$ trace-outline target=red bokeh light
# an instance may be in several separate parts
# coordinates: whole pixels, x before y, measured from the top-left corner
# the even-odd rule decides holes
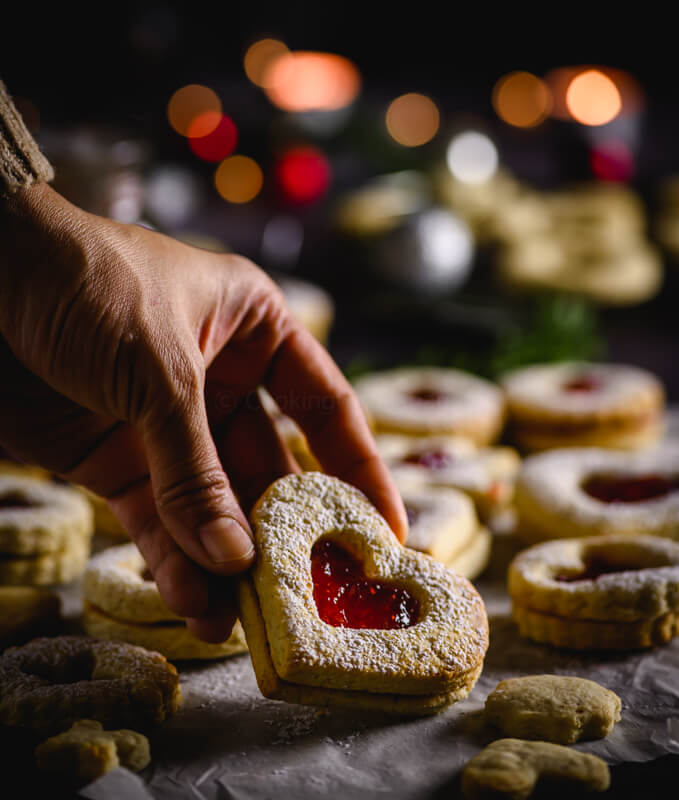
[[[289,150],[279,158],[275,169],[277,182],[286,199],[297,204],[311,203],[318,199],[326,193],[330,185],[331,179],[331,168],[328,160],[322,152],[310,146],[301,146]]]
[[[601,180],[616,182],[624,182],[633,177],[635,170],[635,162],[634,157],[630,149],[624,142],[614,140],[600,143],[590,151],[590,166],[595,177]]]
[[[235,150],[238,139],[238,133],[235,123],[226,115],[222,114],[218,124],[205,136],[189,137],[189,144],[195,155],[208,162],[218,162],[229,156]]]

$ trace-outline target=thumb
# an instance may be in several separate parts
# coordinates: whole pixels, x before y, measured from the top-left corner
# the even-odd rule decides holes
[[[219,460],[209,427],[202,391],[196,391],[192,400],[175,401],[173,411],[163,414],[160,419],[149,418],[141,428],[158,515],[172,537],[188,556],[209,571],[227,575],[243,571],[253,563],[255,551],[251,532],[246,518],[233,492]]]

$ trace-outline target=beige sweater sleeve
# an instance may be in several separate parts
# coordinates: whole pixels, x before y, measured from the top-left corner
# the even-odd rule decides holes
[[[0,81],[0,194],[6,194],[38,181],[50,181],[55,176],[52,167],[41,151],[25,125],[2,81]]]

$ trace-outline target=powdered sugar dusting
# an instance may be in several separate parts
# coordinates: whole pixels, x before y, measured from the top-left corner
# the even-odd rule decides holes
[[[610,536],[558,540],[541,543],[519,553],[510,564],[508,575],[508,590],[514,600],[531,609],[570,618],[625,621],[653,618],[679,609],[679,544],[664,538],[649,536]],[[565,574],[576,576],[585,571],[588,559],[598,559],[611,564],[634,565],[639,568],[601,575],[596,579],[586,579],[569,582],[556,580],[557,576]]]
[[[86,600],[112,616],[122,620],[138,622],[156,622],[182,619],[168,609],[161,597],[154,580],[144,580],[145,562],[136,545],[132,543],[106,549],[91,558],[83,580],[83,593]]]
[[[481,661],[487,644],[485,610],[473,586],[433,559],[401,546],[381,516],[357,489],[320,472],[286,476],[273,484],[254,509],[252,516],[259,555],[253,574],[273,662],[280,677],[298,683],[348,689],[427,694],[451,689],[468,680]],[[405,629],[384,630],[336,628],[321,622],[314,604],[310,564],[311,546],[323,535],[336,538],[362,560],[367,576],[384,577],[410,591],[420,601],[421,619],[414,625]]]
[[[531,528],[529,536],[540,535],[542,539],[610,533],[646,533],[679,539],[679,492],[671,492],[662,497],[633,503],[604,503],[590,496],[583,490],[582,485],[588,477],[597,474],[626,477],[642,476],[650,473],[671,477],[679,475],[679,446],[667,445],[632,454],[597,448],[578,448],[555,450],[527,457],[524,461],[516,485],[516,503],[521,522]]]
[[[502,391],[491,382],[466,372],[445,368],[423,367],[419,368],[401,368],[367,375],[355,382],[355,389],[364,408],[378,429],[400,430],[410,433],[450,433],[457,432],[487,441],[497,433],[504,414],[504,397]],[[413,392],[425,389],[441,394],[436,402],[419,402],[412,397]]]
[[[557,364],[531,365],[506,374],[500,381],[505,391],[511,414],[532,412],[549,418],[550,415],[573,417],[584,414],[590,415],[608,413],[637,413],[641,410],[660,407],[664,393],[660,382],[652,373],[637,367],[604,363],[567,362]],[[596,382],[596,388],[590,391],[570,391],[566,388],[569,383],[583,375],[590,377]]]

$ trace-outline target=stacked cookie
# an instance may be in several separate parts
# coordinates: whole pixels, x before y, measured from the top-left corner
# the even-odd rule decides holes
[[[412,437],[395,434],[377,434],[376,439],[378,449],[398,485],[404,487],[444,487],[462,491],[473,500],[479,518],[483,521],[489,521],[513,500],[515,480],[520,466],[520,456],[514,448],[498,445],[479,447],[467,438],[451,436],[432,436]]]
[[[519,553],[509,566],[508,587],[519,631],[530,639],[576,649],[632,649],[666,642],[679,632],[677,621],[679,578],[679,545],[675,541],[679,531],[679,448],[671,444],[630,454],[603,448],[561,448],[526,457],[516,484],[517,534],[528,548]]]
[[[537,364],[514,370],[501,377],[507,405],[509,434],[524,453],[566,447],[597,447],[636,450],[655,443],[661,438],[664,429],[665,393],[661,381],[647,370],[632,365],[589,362],[563,362],[554,364]]]
[[[479,446],[485,446],[497,440],[503,428],[505,416],[505,403],[503,393],[494,383],[464,371],[449,368],[431,367],[405,367],[368,374],[358,379],[353,386],[375,433],[397,433],[412,436],[451,435],[467,437]]]
[[[143,559],[136,546],[132,543],[106,549],[91,558],[83,579],[83,625],[88,634],[101,639],[122,641],[161,653],[170,660],[222,658],[247,651],[241,626],[237,622],[229,639],[220,643],[203,642],[192,635],[183,619],[172,613],[163,602],[155,582],[148,573]]]
[[[479,576],[488,564],[492,540],[487,524],[511,502],[515,477],[520,463],[518,453],[512,448],[496,444],[505,424],[506,406],[502,388],[485,379],[461,370],[437,367],[410,367],[371,373],[354,383],[357,394],[375,434],[377,446],[401,493],[411,516],[411,529],[407,544],[436,556],[437,541],[446,542],[447,553],[442,559],[455,570],[471,579]]]
[[[531,219],[531,230],[519,233],[504,220],[499,226],[497,266],[500,278],[509,287],[523,289],[546,289],[574,293],[606,305],[625,305],[643,302],[656,294],[662,282],[663,268],[661,255],[646,234],[646,218],[640,198],[629,188],[611,184],[591,183],[541,195],[541,214],[524,214]],[[519,218],[520,203],[507,219]],[[536,231],[536,219],[542,223]]]
[[[68,584],[84,572],[89,557],[94,526],[91,506],[80,491],[70,486],[57,484],[28,471],[24,474],[18,469],[0,475],[0,584],[25,585]]]
[[[354,487],[326,474],[307,472],[300,475],[288,475],[274,482],[256,504],[250,516],[259,557],[252,570],[239,581],[239,608],[258,684],[264,696],[296,703],[324,706],[336,705],[418,715],[436,713],[466,696],[479,678],[488,644],[487,616],[481,599],[470,583],[434,559],[399,544],[393,532],[365,496]]]
[[[401,493],[409,519],[409,528],[406,546],[427,554],[444,563],[455,572],[471,580],[477,577],[485,568],[489,560],[491,548],[491,533],[485,526],[480,525],[473,502],[466,494],[451,487],[422,486],[412,484],[401,486]]]

